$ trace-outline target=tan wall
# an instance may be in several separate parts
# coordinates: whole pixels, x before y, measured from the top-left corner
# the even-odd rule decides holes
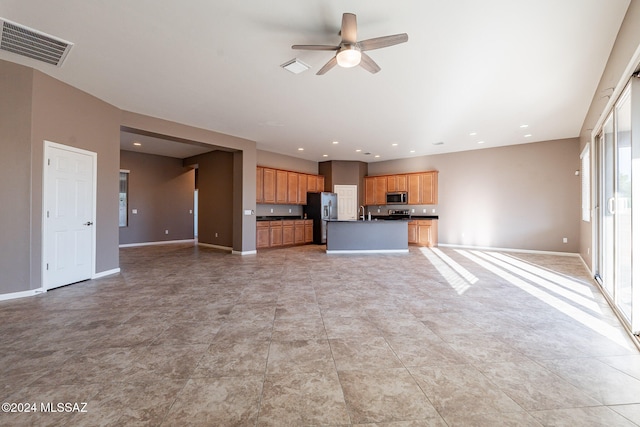
[[[194,169],[183,166],[183,160],[162,156],[139,153],[128,151],[120,151],[120,169],[130,170],[128,193],[129,198],[128,221],[127,227],[119,227],[120,244],[126,244],[190,239],[194,237],[193,217],[194,201],[195,177]],[[137,214],[132,214],[133,209],[137,209]],[[170,232],[165,235],[165,229]]]
[[[369,175],[434,170],[439,170],[439,203],[435,208],[439,217],[439,243],[449,244],[578,253],[579,244],[580,196],[580,177],[574,174],[580,168],[578,139],[569,139],[429,156],[373,163],[369,164]],[[568,239],[568,243],[562,243],[563,236]]]
[[[259,150],[257,150],[257,165],[267,167],[311,174],[318,174],[318,163],[290,156]]]
[[[30,234],[31,212],[30,208],[31,174],[31,109],[33,70],[16,64],[0,61],[0,193],[4,201],[0,210],[0,294],[18,292],[40,287],[39,283],[33,283],[31,276],[30,261],[31,247]]]
[[[198,242],[227,247],[234,248],[234,216],[236,215],[234,207],[234,192],[234,153],[216,151],[185,159],[185,164],[198,164]],[[255,241],[255,229],[253,237]]]
[[[640,0],[631,0],[630,4],[618,34],[600,81],[597,88],[580,132],[580,151],[587,144],[591,142],[592,131],[597,131],[597,122],[610,111],[609,104],[614,101],[624,88],[624,84],[631,76],[638,64],[637,52],[640,46]],[[593,244],[592,227],[592,222],[580,221],[580,254],[587,265],[593,269],[591,248]],[[595,172],[592,168],[592,181],[595,176]],[[595,205],[592,200],[592,213]]]

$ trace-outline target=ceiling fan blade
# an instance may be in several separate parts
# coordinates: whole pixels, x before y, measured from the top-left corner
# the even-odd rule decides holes
[[[340,32],[342,39],[343,43],[351,44],[355,44],[357,40],[357,26],[356,15],[351,13],[344,13],[342,19],[341,31]]]
[[[331,51],[335,51],[339,50],[340,46],[322,45],[292,45],[292,49],[305,50],[312,50]]]
[[[358,45],[362,51],[367,51],[391,46],[406,42],[408,41],[408,36],[405,32],[400,34],[392,35],[369,39],[358,42]]]
[[[325,64],[316,74],[317,75],[322,75],[324,74],[335,66],[337,65],[337,60],[335,56]]]
[[[361,60],[360,65],[366,70],[373,74],[374,74],[380,71],[381,69],[375,61],[369,56],[363,52],[361,54]]]

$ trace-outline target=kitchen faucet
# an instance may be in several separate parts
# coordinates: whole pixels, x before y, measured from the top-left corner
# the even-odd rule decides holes
[[[365,219],[365,206],[360,206],[359,211],[358,211],[361,219],[364,221]],[[360,211],[362,211],[362,214],[360,215]]]

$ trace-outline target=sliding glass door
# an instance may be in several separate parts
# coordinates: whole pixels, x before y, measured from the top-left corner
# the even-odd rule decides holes
[[[640,315],[640,307],[633,303],[634,293],[639,293],[640,289],[634,288],[632,251],[633,245],[632,221],[633,217],[632,190],[632,140],[631,135],[633,114],[640,115],[640,111],[632,111],[632,93],[630,84],[616,103],[613,110],[605,121],[601,131],[595,140],[596,148],[595,164],[596,168],[596,203],[594,207],[596,225],[595,248],[596,260],[595,269],[596,277],[622,317],[634,332]],[[640,245],[636,244],[638,250]]]

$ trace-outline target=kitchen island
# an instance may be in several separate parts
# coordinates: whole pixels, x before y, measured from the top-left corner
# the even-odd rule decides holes
[[[404,220],[343,221],[333,220],[327,222],[327,253],[397,253],[408,252],[408,221]]]

